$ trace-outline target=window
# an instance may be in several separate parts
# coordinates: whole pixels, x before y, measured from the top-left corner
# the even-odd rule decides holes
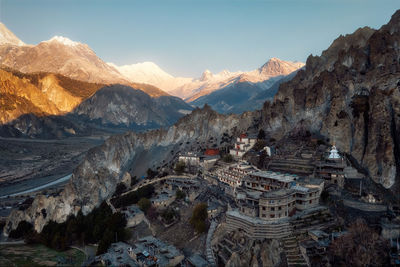
[[[271,211],[274,211],[276,209],[273,207],[271,207]]]
[[[274,218],[275,216],[276,215],[272,214],[271,213],[270,218]]]
[[[267,209],[265,207],[261,207],[263,208],[261,209],[265,211]]]
[[[266,215],[267,214],[262,214],[262,218],[263,216],[265,219]]]
[[[311,205],[312,201],[312,200],[310,200],[309,202]]]
[[[277,209],[280,210],[281,210],[281,206]]]

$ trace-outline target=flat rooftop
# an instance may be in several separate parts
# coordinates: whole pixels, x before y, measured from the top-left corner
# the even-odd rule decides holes
[[[297,179],[298,176],[297,175],[289,174],[283,174],[278,172],[266,171],[258,171],[250,174],[250,175],[257,176],[265,178],[273,179],[278,181],[288,183],[293,181]]]
[[[278,190],[277,190],[266,192],[263,193],[263,197],[270,198],[283,197],[288,195],[294,192],[293,191],[292,189],[280,189]]]

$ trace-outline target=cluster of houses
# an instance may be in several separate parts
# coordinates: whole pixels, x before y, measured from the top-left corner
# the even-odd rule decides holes
[[[180,153],[178,160],[179,162],[183,162],[185,165],[186,171],[193,173],[197,172],[201,167],[203,170],[207,170],[214,166],[214,165],[220,157],[220,153],[218,149],[207,149],[203,154],[196,152],[186,152]]]

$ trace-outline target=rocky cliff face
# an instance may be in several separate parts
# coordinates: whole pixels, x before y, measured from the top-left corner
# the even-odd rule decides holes
[[[339,37],[320,57],[310,56],[307,61],[305,69],[299,71],[297,75],[290,81],[281,85],[279,90],[272,103],[265,103],[262,113],[263,128],[274,135],[280,137],[294,128],[303,128],[316,133],[320,133],[329,139],[331,143],[335,143],[340,150],[349,154],[357,161],[360,166],[366,169],[375,182],[380,183],[385,187],[397,190],[400,183],[399,179],[400,161],[400,49],[400,11],[397,11],[388,24],[376,31],[369,28],[358,29],[354,34]]]
[[[129,132],[125,134],[111,137],[104,144],[89,151],[85,159],[74,172],[70,181],[60,195],[56,197],[37,196],[31,207],[24,211],[14,210],[8,219],[5,229],[5,233],[16,227],[22,219],[32,223],[37,231],[41,231],[44,225],[50,220],[64,222],[69,214],[75,214],[81,209],[85,215],[114,193],[116,186],[128,169],[140,168],[145,169],[149,168],[155,162],[149,161],[138,163],[144,157],[156,158],[161,154],[170,154],[172,147],[185,146],[198,142],[206,141],[211,137],[220,140],[223,134],[237,134],[248,129],[254,122],[254,113],[246,113],[240,116],[236,115],[226,116],[216,113],[207,106],[202,109],[198,109],[181,119],[167,130],[156,130],[140,134]],[[44,219],[41,210],[46,209],[47,215]]]

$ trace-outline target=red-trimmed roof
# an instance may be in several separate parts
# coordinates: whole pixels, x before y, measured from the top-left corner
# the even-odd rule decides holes
[[[240,138],[246,138],[247,136],[247,135],[243,133],[243,134],[240,135]]]
[[[205,155],[211,156],[218,155],[219,155],[219,149],[208,149],[205,151]]]

